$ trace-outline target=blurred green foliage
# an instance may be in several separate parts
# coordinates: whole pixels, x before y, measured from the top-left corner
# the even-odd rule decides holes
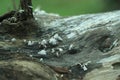
[[[117,0],[31,0],[33,1],[33,5],[34,9],[37,7],[39,7],[47,12],[52,13],[57,13],[63,16],[79,15],[80,14],[95,13],[107,11],[117,9],[119,9],[119,5],[117,1],[116,3]],[[13,0],[5,0],[1,0],[0,3],[0,15],[4,14],[4,13],[13,9],[13,2],[12,2]],[[15,2],[16,2],[17,7],[19,7],[19,0],[14,0]],[[116,4],[118,4],[117,6],[116,8]]]

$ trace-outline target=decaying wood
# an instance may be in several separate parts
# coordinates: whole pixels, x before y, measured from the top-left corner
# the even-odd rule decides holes
[[[69,74],[70,73],[68,68],[61,67],[49,66],[51,68],[56,72],[60,74]]]
[[[0,29],[2,29],[1,32],[4,33],[4,32],[7,33],[18,36],[19,37],[23,37],[29,35],[32,31],[33,33],[38,30],[37,25],[38,27],[37,23],[34,18],[33,14],[32,1],[30,0],[20,0],[20,5],[21,9],[17,11],[12,11],[8,13],[7,13],[0,17],[1,26]]]
[[[72,79],[85,80],[94,80],[92,79],[98,80],[111,80],[116,79],[119,73],[120,69],[120,68],[114,69],[114,66],[111,64],[117,65],[117,67],[120,61],[120,54],[119,56],[120,50],[119,51],[120,45],[120,40],[119,42],[120,36],[120,11],[116,11],[112,12],[95,14],[91,14],[76,16],[64,18],[53,15],[47,13],[43,14],[36,14],[37,12],[34,15],[34,16],[37,20],[38,23],[42,23],[42,27],[40,24],[42,31],[42,36],[40,32],[38,35],[39,37],[30,38],[31,41],[35,39],[37,44],[40,43],[44,38],[48,43],[44,46],[46,46],[45,49],[47,53],[47,54],[43,56],[46,56],[50,58],[45,58],[38,54],[38,48],[35,47],[40,45],[33,45],[32,45],[30,49],[25,49],[26,45],[24,44],[20,46],[17,47],[20,47],[16,50],[17,54],[20,51],[24,53],[30,55],[33,60],[35,56],[36,57],[48,65],[53,66],[52,69],[59,73],[65,74],[69,73],[67,69],[62,68],[63,66],[67,67],[76,65],[76,63],[86,63],[90,61],[91,63],[92,64],[87,66],[87,71],[83,70],[84,69],[80,70],[75,68],[72,73],[76,73],[76,75],[72,74],[72,77],[67,78],[66,76],[65,79],[68,80]],[[35,61],[21,60],[17,59],[17,60],[11,58],[12,60],[10,64],[8,62],[4,61],[0,61],[1,62],[6,63],[13,66],[14,65],[15,70],[19,73],[17,68],[15,67],[20,67],[20,71],[22,68],[19,66],[25,67],[26,72],[24,76],[25,77],[27,77],[31,75],[36,77],[36,76],[41,78],[42,75],[43,80],[45,79],[52,80],[47,78],[49,77],[45,75],[44,76],[41,70],[47,68],[43,68],[40,70],[35,67],[39,65],[33,64],[37,62]],[[50,46],[49,40],[52,38],[55,38],[54,34],[60,34],[58,35],[62,38],[62,42],[58,40],[57,45],[58,46]],[[71,51],[73,50],[77,50],[77,52],[73,54],[69,54],[69,50],[70,45],[73,45],[72,49],[70,49]],[[32,67],[33,67],[39,71],[39,72],[34,71]],[[9,69],[7,66],[7,70],[11,70],[11,66]],[[57,52],[61,47],[63,49],[58,51],[60,52]],[[105,79],[104,75],[104,73],[107,78],[108,79]],[[52,52],[52,48],[53,49],[57,50]],[[83,75],[84,72],[85,78],[82,77]],[[98,66],[98,63],[100,63],[100,66]],[[29,66],[25,65],[29,63]],[[40,51],[44,49],[39,49]],[[12,64],[14,63],[18,65],[16,65]],[[59,66],[60,67],[55,67],[55,66]],[[34,73],[32,75],[31,71],[32,72]],[[2,70],[4,65],[2,66]],[[14,72],[12,72],[13,76]],[[118,64],[113,64],[115,63],[117,63]],[[47,72],[43,73],[46,74],[46,73]],[[38,74],[38,75],[35,74],[39,73]],[[107,71],[109,72],[104,72]],[[55,75],[50,75],[53,76]],[[4,75],[3,78],[4,80]]]
[[[0,79],[3,80],[61,80],[57,78],[58,76],[58,74],[56,73],[51,69],[47,66],[34,60],[33,60],[26,57],[26,59],[24,55],[24,57],[17,55],[11,58],[11,59],[0,61]]]
[[[68,63],[73,64],[76,62],[71,62],[71,60],[74,56],[75,61],[79,63],[82,59],[83,62],[89,60],[89,59],[94,61],[102,59],[99,57],[103,57],[101,55],[108,52],[110,55],[109,49],[107,52],[107,48],[105,48],[105,44],[104,43],[107,38],[110,38],[109,48],[114,44],[112,43],[118,39],[118,42],[117,41],[116,44],[118,43],[119,44],[120,35],[120,15],[120,11],[112,11],[114,12],[101,13],[97,14],[93,14],[81,15],[64,18],[60,18],[52,15],[52,16],[46,13],[46,14],[35,15],[35,17],[39,20],[37,20],[38,22],[42,21],[43,25],[42,27],[44,31],[44,28],[46,33],[48,30],[50,37],[51,35],[52,34],[57,33],[63,37],[63,45],[60,46],[69,46],[70,44],[74,44],[74,46],[80,51],[77,56],[79,56],[80,57],[76,57],[76,55],[71,56],[67,57],[68,56],[63,56],[63,60],[58,63],[55,59],[55,61],[49,60],[48,63],[51,64],[54,62],[59,65],[62,65]],[[90,54],[94,54],[90,56],[93,58],[88,57],[90,58],[88,59],[89,58],[84,59],[86,54],[87,57]],[[102,50],[106,49],[105,52]],[[50,18],[53,17],[55,18]],[[98,57],[93,57],[96,56]],[[44,34],[43,36],[45,36]],[[113,51],[113,48],[112,49]]]
[[[63,49],[66,53],[58,58],[59,57],[46,60],[45,61],[46,63],[50,65],[64,66],[66,65],[67,66],[75,65],[77,63],[90,61],[96,64],[97,63],[102,59],[105,58],[109,58],[109,60],[107,60],[101,64],[106,64],[106,65],[115,61],[116,63],[116,61],[120,62],[120,54],[119,56],[120,50],[119,51],[120,44],[120,21],[120,11],[112,11],[114,12],[101,13],[97,14],[93,14],[81,15],[64,18],[56,17],[55,15],[45,14],[38,14],[34,16],[36,17],[38,22],[42,22],[43,24],[43,31],[44,29],[46,33],[42,33],[45,35],[43,35],[44,37],[48,30],[48,36],[44,38],[48,40],[50,38],[46,38],[53,34],[57,33],[63,38],[63,42],[60,42],[57,48],[62,47],[63,47]],[[104,67],[102,67],[96,71],[97,70],[93,70],[89,75],[89,73],[88,71],[89,76],[87,75],[85,79],[86,80],[91,80],[95,79],[95,80],[99,79],[106,80],[113,80],[113,78],[116,79],[119,73],[120,69],[119,67],[117,70],[111,69],[110,71],[109,68],[112,66],[110,66],[106,69]],[[74,46],[73,48],[78,50],[78,52],[73,55],[70,55],[68,51],[67,53],[69,47],[72,43]],[[89,66],[88,69],[94,69],[96,68],[92,65],[93,66]],[[119,54],[114,57],[109,57],[111,56],[114,56],[115,54]],[[109,72],[104,72],[104,68],[106,71],[109,70],[107,71]],[[96,73],[98,73],[98,75],[93,75]],[[105,74],[106,78],[104,78],[104,76]],[[100,70],[101,72],[99,75]],[[103,70],[103,75],[104,74],[103,76],[102,73]],[[101,76],[101,78],[98,77]],[[90,74],[92,73],[92,75]],[[114,58],[114,61],[113,59]]]
[[[10,11],[10,12],[3,14],[5,15],[0,16],[0,22],[1,22],[5,19],[12,17],[16,12],[17,11]]]

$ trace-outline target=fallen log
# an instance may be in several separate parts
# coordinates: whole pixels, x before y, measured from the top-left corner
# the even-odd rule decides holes
[[[39,35],[41,32],[36,36],[40,36],[36,38],[35,37],[31,37],[32,39],[30,40],[37,40],[41,42],[44,38],[48,43],[45,48],[46,52],[46,55],[50,56],[47,59],[43,57],[43,59],[41,59],[45,64],[53,66],[61,66],[57,68],[55,67],[53,67],[56,72],[60,73],[67,73],[67,70],[64,72],[64,69],[60,68],[63,66],[68,67],[77,63],[84,63],[90,61],[93,63],[94,63],[94,65],[88,66],[86,70],[90,71],[93,70],[92,74],[93,74],[93,78],[99,78],[99,73],[98,75],[94,75],[94,71],[95,72],[98,73],[99,71],[100,70],[102,74],[102,70],[108,71],[107,73],[109,74],[109,69],[100,68],[99,67],[98,72],[95,69],[97,68],[94,66],[98,65],[97,62],[99,62],[101,59],[109,57],[112,60],[116,60],[114,59],[118,58],[117,63],[115,66],[118,66],[119,61],[119,57],[110,57],[111,56],[115,54],[119,54],[120,52],[119,47],[120,49],[120,43],[119,41],[120,37],[119,33],[120,35],[120,11],[113,11],[113,12],[94,14],[90,14],[77,16],[69,17],[65,18],[51,14],[46,13],[42,14],[37,14],[37,12],[34,14],[34,16],[39,24],[40,23],[42,23],[42,27],[41,24],[40,25],[41,31],[42,29],[42,35]],[[8,62],[4,62],[4,64],[6,63],[10,65],[12,64],[17,62],[21,64],[23,63],[32,65],[34,61],[24,62],[25,61],[20,61],[13,59],[12,59],[12,63],[10,64]],[[107,78],[114,76],[114,79],[116,79],[115,77],[118,75],[120,69],[116,70],[112,69],[112,71],[110,70],[112,76],[110,76],[106,74]],[[54,40],[58,42],[57,43],[57,46],[53,46],[55,47],[49,45],[49,40],[55,38]],[[34,59],[34,55],[36,55],[38,52],[33,49],[32,51],[33,53],[28,53],[28,55],[31,55]],[[59,38],[53,35],[58,34],[59,34],[62,39],[62,41],[58,41],[56,40]],[[89,80],[92,75],[87,74],[88,75],[87,77],[85,73],[86,78],[84,79]],[[70,54],[69,51],[76,50],[74,54]],[[24,52],[29,52],[30,50],[28,49],[25,51],[23,48],[24,54],[27,54]],[[68,80],[76,78],[76,74],[75,76],[69,78]],[[80,75],[78,76],[77,77],[77,79],[81,80],[81,75]],[[101,79],[106,80],[103,76],[105,75],[100,75],[104,78]],[[34,72],[35,74],[31,74],[34,76],[37,73],[35,72]],[[81,73],[78,68],[77,71]],[[29,73],[29,69],[27,67],[28,71]],[[44,77],[46,76],[42,75],[40,75]],[[38,11],[38,13],[40,13],[40,11]],[[23,75],[26,77],[28,76]],[[23,50],[21,49],[20,49],[21,51]],[[33,57],[32,54],[33,54],[34,54]],[[14,60],[16,61],[14,62],[13,60]],[[11,69],[10,67],[9,71]],[[41,48],[40,51],[42,50]],[[97,66],[100,67],[102,66]],[[118,74],[114,74],[115,73],[116,73]]]

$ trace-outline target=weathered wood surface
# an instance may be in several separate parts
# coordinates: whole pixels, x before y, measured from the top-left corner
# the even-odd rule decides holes
[[[38,62],[39,61],[33,60],[31,59],[24,56],[25,57],[18,55],[14,55],[14,58],[11,53],[10,57],[11,55],[11,59],[8,59],[4,61],[0,61],[0,79],[3,80],[61,80],[59,79],[58,78],[58,74],[56,73],[46,65],[43,64]]]
[[[104,56],[102,56],[104,53],[102,51],[105,46],[107,46],[103,43],[108,40],[105,39],[110,38],[110,41],[108,42],[108,47],[110,47],[115,40],[117,39],[119,40],[120,38],[120,34],[119,36],[120,30],[120,14],[119,16],[120,11],[115,11],[111,12],[103,13],[93,14],[89,14],[76,16],[63,18],[63,17],[58,16],[45,13],[46,14],[36,14],[35,16],[37,19],[38,23],[42,22],[40,23],[44,26],[42,27],[45,32],[45,35],[43,32],[43,36],[45,36],[46,33],[50,33],[48,35],[56,33],[60,34],[61,37],[63,37],[63,41],[64,45],[69,45],[73,43],[78,49],[82,49],[82,51],[78,53],[80,54],[73,55],[68,57],[69,56],[63,56],[63,61],[62,59],[60,63],[56,63],[56,61],[52,61],[51,63],[55,63],[60,65],[61,64],[65,62],[66,66],[68,62],[73,63],[75,63],[70,60],[72,56],[76,62],[83,61],[87,61],[90,59],[88,58],[93,58],[93,62],[95,59],[95,61],[101,59],[99,58]],[[86,54],[85,56],[82,54]],[[93,54],[90,56],[88,55]],[[96,56],[98,57],[93,57]],[[119,41],[118,42],[119,45]],[[108,53],[107,51],[106,53]],[[80,57],[77,57],[78,56]]]
[[[69,17],[62,17],[55,14],[49,14],[44,12],[45,11],[43,11],[38,10],[34,11],[34,16],[39,25],[40,30],[41,29],[40,33],[38,30],[36,37],[27,38],[27,41],[35,41],[35,44],[31,46],[25,45],[28,43],[23,43],[23,39],[19,39],[14,43],[10,41],[8,42],[3,41],[5,40],[1,40],[1,42],[5,42],[3,43],[8,45],[6,46],[1,45],[2,48],[8,48],[12,50],[10,51],[19,53],[26,54],[33,58],[36,57],[41,61],[42,59],[42,63],[44,63],[52,67],[56,72],[65,73],[70,70],[67,69],[69,68],[73,73],[68,77],[64,79],[66,80],[70,80],[75,78],[79,80],[85,76],[84,80],[94,80],[92,79],[98,80],[98,78],[104,80],[111,80],[119,75],[119,71],[120,69],[119,67],[114,69],[113,63],[117,65],[115,66],[119,66],[120,58],[120,49],[119,51],[120,45],[120,40],[119,42],[120,36],[120,15],[120,11],[106,12],[108,13],[91,14],[81,15]],[[80,71],[79,68],[75,69],[74,70],[73,66],[79,63],[85,63],[88,62],[92,62],[88,66],[88,71]],[[62,39],[59,38],[57,45],[54,46],[49,43],[50,39],[55,37],[54,34],[59,34],[59,35]],[[41,55],[37,53],[42,50],[46,50],[47,55],[41,56]],[[48,43],[44,46],[42,44],[42,48],[38,43],[40,42],[40,43],[45,39]],[[62,67],[65,67],[66,72],[64,72]],[[101,74],[105,74],[107,73],[106,78]],[[72,49],[69,50],[71,44],[72,45],[73,45]],[[52,51],[52,49],[55,49],[56,51]],[[101,71],[107,71],[109,72],[103,72]],[[95,73],[99,73],[98,74],[94,75],[94,74]],[[60,50],[59,54],[57,51]],[[63,75],[61,76],[67,76],[65,75],[67,74]],[[61,48],[63,49],[61,51],[60,47]],[[22,45],[18,45],[18,43],[20,44]],[[14,50],[11,49],[15,48]],[[3,52],[1,53],[4,53],[4,49]],[[102,68],[101,66],[102,63]],[[105,66],[108,65],[110,66]],[[85,74],[88,73],[87,75]],[[93,74],[93,75],[89,75],[92,74]],[[101,78],[98,77],[100,76]]]
[[[108,60],[101,62],[103,65],[106,64],[111,65],[107,69],[101,68],[96,71],[92,73],[92,72],[86,76],[85,80],[91,80],[95,79],[96,80],[100,79],[104,80],[112,80],[118,76],[120,71],[120,68],[116,69],[118,70],[112,70],[114,69],[109,70],[109,68],[111,68],[112,64],[116,62],[120,62],[120,49],[119,51],[120,45],[120,40],[119,42],[120,36],[120,11],[112,11],[114,12],[101,13],[95,14],[77,15],[79,16],[66,17],[66,18],[58,16],[45,13],[43,14],[35,14],[35,18],[37,19],[38,23],[42,22],[41,23],[43,26],[43,32],[46,31],[43,34],[44,37],[47,33],[49,36],[54,34],[57,33],[63,38],[63,42],[59,44],[60,45],[56,47],[60,47],[64,46],[63,50],[65,51],[64,55],[63,55],[59,57],[46,60],[45,59],[45,63],[52,65],[65,66],[75,65],[77,63],[85,62],[90,61],[95,64],[99,62],[101,59],[105,58]],[[78,51],[78,52],[72,55],[71,56],[67,50],[71,43],[72,44],[73,44],[75,49],[79,50]],[[108,70],[108,72],[103,72],[101,71],[100,74],[98,72],[100,71],[98,70]],[[114,57],[114,59],[111,57],[109,56],[114,56],[116,53],[118,57]],[[104,74],[105,74],[106,78],[103,77],[105,76],[101,74]],[[98,74],[94,75],[94,74],[94,73],[98,73]],[[100,78],[99,76],[100,76],[102,77]],[[67,45],[67,49],[66,47]],[[94,67],[93,65],[92,67]],[[92,76],[91,74],[93,74]],[[110,59],[107,59],[108,58]]]

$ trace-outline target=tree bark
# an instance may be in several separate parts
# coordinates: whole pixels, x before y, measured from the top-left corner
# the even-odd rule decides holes
[[[114,12],[101,13],[97,14],[93,14],[81,15],[64,18],[56,16],[57,15],[51,15],[46,13],[44,14],[35,15],[35,18],[37,18],[38,23],[41,22],[43,26],[42,29],[46,31],[42,31],[47,35],[46,33],[48,32],[48,35],[51,35],[55,33],[59,33],[63,39],[64,46],[69,46],[70,44],[74,44],[75,47],[79,50],[77,55],[78,56],[74,55],[67,57],[69,56],[62,56],[62,58],[63,60],[58,63],[55,59],[55,61],[51,60],[45,61],[49,64],[53,65],[55,64],[60,66],[61,65],[66,65],[66,63],[68,63],[67,65],[72,64],[83,61],[83,62],[87,60],[98,61],[103,57],[99,56],[102,54],[100,53],[107,54],[111,54],[115,53],[120,52],[119,50],[116,51],[114,51],[114,49],[116,50],[116,47],[115,47],[110,50],[104,52],[104,50],[108,48],[113,45],[114,41],[116,40],[116,41],[120,39],[120,15],[120,11],[112,11]],[[89,54],[93,54],[91,57],[87,58],[84,57],[86,56],[84,55],[89,56]],[[75,61],[71,61],[72,57],[73,58],[73,56]],[[94,56],[98,56],[99,57],[94,57]],[[119,45],[119,40],[118,43]],[[45,36],[44,34],[43,36]],[[62,44],[61,46],[63,46]],[[65,49],[64,51],[66,51]],[[113,50],[113,53],[112,51]]]
[[[117,78],[116,76],[119,75],[120,69],[120,50],[120,26],[120,11],[115,11],[111,12],[95,14],[91,14],[74,16],[65,18],[59,17],[55,15],[47,14],[48,13],[43,14],[35,15],[35,18],[37,18],[37,21],[43,23],[43,28],[42,26],[44,36],[46,35],[50,35],[44,39],[48,40],[52,37],[48,37],[50,36],[57,33],[58,34],[62,37],[63,41],[64,42],[59,42],[58,46],[53,49],[62,48],[63,50],[63,52],[61,52],[61,56],[59,53],[59,57],[53,58],[54,57],[45,60],[45,63],[51,65],[56,66],[69,66],[74,65],[77,63],[83,63],[89,61],[91,61],[92,65],[88,67],[88,75],[87,74],[84,80],[94,80],[92,79],[99,80],[113,80]],[[73,46],[73,54],[70,54],[68,49],[72,43]],[[119,68],[115,69],[116,68],[112,65],[117,62],[118,63],[117,65]],[[100,63],[103,65],[98,67],[98,63]],[[57,53],[47,52],[51,54],[55,54]],[[74,50],[78,50],[75,54],[74,52],[75,52]],[[51,50],[54,48],[51,48],[47,50]],[[89,72],[89,69],[91,71],[91,72]],[[98,68],[94,67],[97,66]],[[93,69],[93,71],[92,71],[91,70]]]
[[[57,75],[59,75],[47,66],[39,62],[34,59],[34,60],[24,56],[16,55],[9,54],[9,56],[10,58],[6,60],[0,61],[1,66],[0,67],[0,79],[3,80],[59,80],[61,79],[57,79]],[[9,63],[9,59],[11,59],[10,61]]]
[[[34,17],[33,16],[33,12],[32,1],[30,0],[20,0],[20,5],[22,10],[24,11],[22,15],[23,19],[24,20],[33,19]]]
[[[36,27],[38,26],[36,21],[35,20],[33,15],[32,0],[20,0],[20,4],[21,10],[17,11],[16,12],[12,11],[2,16],[0,16],[0,21],[2,26],[1,30],[2,29],[6,30],[4,31],[10,34],[20,36],[18,37],[26,36],[30,34],[30,32],[34,32],[37,31],[38,28]]]

